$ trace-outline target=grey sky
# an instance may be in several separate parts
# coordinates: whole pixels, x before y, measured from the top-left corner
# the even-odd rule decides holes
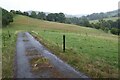
[[[57,12],[61,12],[69,14],[74,14],[72,15],[79,14],[89,14],[99,12],[105,12],[114,10],[118,9],[118,1],[120,0],[0,0],[0,6],[8,10],[13,10],[11,9],[16,10],[26,11],[33,10],[38,11],[49,12],[53,12],[53,13]]]

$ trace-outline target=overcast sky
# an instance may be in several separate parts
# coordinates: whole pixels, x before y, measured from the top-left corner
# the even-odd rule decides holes
[[[9,10],[16,10],[27,11],[32,10],[36,11],[51,12],[55,13],[56,12],[61,12],[74,15],[79,14],[88,14],[100,12],[105,12],[114,10],[118,9],[118,1],[120,1],[120,0],[0,0],[0,5],[1,7],[6,9]]]

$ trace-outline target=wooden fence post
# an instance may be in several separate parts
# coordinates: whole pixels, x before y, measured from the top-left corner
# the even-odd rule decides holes
[[[65,52],[65,35],[63,35],[63,52]]]

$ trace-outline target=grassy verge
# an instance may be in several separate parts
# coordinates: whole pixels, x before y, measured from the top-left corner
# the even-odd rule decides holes
[[[16,34],[13,32],[8,32],[8,30],[6,29],[4,30],[3,28],[2,37],[2,78],[12,78],[13,77],[14,65],[14,59],[15,53],[16,39]]]
[[[66,62],[71,65],[78,70],[83,72],[87,74],[88,76],[93,77],[101,78],[102,77],[114,77],[114,78],[118,77],[118,45],[117,40],[109,38],[91,36],[87,35],[82,35],[74,33],[66,33],[54,31],[47,30],[49,31],[45,31],[33,32],[32,33],[37,40],[38,40],[50,50],[56,55]],[[62,35],[65,34],[66,36],[66,51],[67,52],[63,53],[62,48]]]

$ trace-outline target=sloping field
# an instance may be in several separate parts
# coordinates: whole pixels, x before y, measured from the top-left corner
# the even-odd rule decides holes
[[[103,32],[103,31],[85,27],[67,24],[58,23],[54,22],[44,21],[23,16],[22,16],[19,15],[14,18],[14,22],[9,25],[8,28],[4,28],[3,31],[3,32],[7,32],[8,30],[11,32],[15,33],[15,34],[20,31],[27,31],[31,32],[32,35],[36,37],[35,38],[44,44],[50,50],[56,55],[69,64],[78,70],[85,73],[89,76],[92,77],[118,77],[118,37],[114,35]],[[62,49],[62,37],[64,33],[66,36],[66,52],[63,52]]]

